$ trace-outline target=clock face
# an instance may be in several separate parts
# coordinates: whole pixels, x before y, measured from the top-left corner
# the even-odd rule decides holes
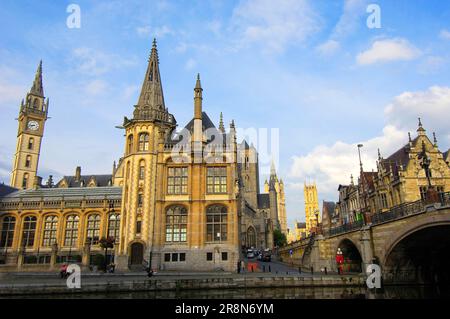
[[[29,121],[27,125],[28,129],[32,131],[35,131],[39,129],[39,123],[36,121]]]

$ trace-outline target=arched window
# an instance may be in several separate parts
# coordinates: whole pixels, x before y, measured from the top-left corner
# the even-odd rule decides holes
[[[127,153],[131,153],[135,150],[133,148],[134,146],[134,137],[133,135],[129,135],[128,138],[127,149]]]
[[[38,108],[38,100],[39,99],[35,98],[33,104],[33,108],[36,109]]]
[[[14,236],[14,232],[16,220],[16,218],[12,216],[5,216],[7,217],[3,218],[1,229],[0,244],[0,248],[12,247],[13,240]]]
[[[30,137],[32,138],[29,138],[28,144],[28,148],[29,150],[33,150],[34,146],[34,138]]]
[[[145,178],[145,161],[141,160],[143,161],[140,161],[139,168],[139,178],[140,180],[144,180]]]
[[[25,167],[29,168],[31,165],[31,155],[27,155],[26,158],[25,163]]]
[[[23,177],[22,186],[22,188],[26,189],[28,186],[29,174],[27,173],[25,173]]]
[[[149,149],[149,134],[147,133],[141,133],[139,136],[139,151],[148,151]]]
[[[71,215],[67,217],[66,224],[65,233],[64,246],[72,247],[76,245],[78,237],[79,220],[79,216],[75,215]]]
[[[24,220],[23,226],[22,245],[24,247],[30,247],[34,246],[35,235],[36,229],[37,218],[34,216],[26,216]]]
[[[56,239],[58,224],[58,217],[56,216],[47,216],[45,219],[44,227],[43,242],[43,246],[51,246],[56,243]]]
[[[96,245],[99,243],[100,227],[100,215],[96,214],[88,216],[88,220],[87,224],[86,243],[87,243],[91,245]]]
[[[112,214],[109,215],[108,224],[108,237],[111,237],[115,239],[115,243],[118,243],[120,238],[119,236],[120,234],[120,216],[121,215],[112,213]]]
[[[181,206],[171,206],[166,213],[166,242],[186,242],[187,238],[187,211],[185,207]]]
[[[206,216],[207,218],[207,242],[218,242],[227,240],[227,208],[222,205],[212,205],[207,208]]]

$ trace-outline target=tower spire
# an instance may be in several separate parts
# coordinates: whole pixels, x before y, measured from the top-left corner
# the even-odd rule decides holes
[[[221,111],[220,115],[219,130],[223,133],[225,133],[225,129],[223,119],[223,114]]]
[[[143,114],[148,114],[150,110],[155,110],[159,111],[166,112],[163,92],[159,68],[159,61],[156,38],[154,39],[147,69],[144,81],[142,87],[138,102],[136,106],[135,114],[135,118]]]
[[[30,92],[32,94],[42,97],[44,96],[43,84],[42,77],[42,60],[40,60],[35,76],[35,78],[31,89]]]

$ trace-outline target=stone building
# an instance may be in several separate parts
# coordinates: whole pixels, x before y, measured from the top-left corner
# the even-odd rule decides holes
[[[304,187],[305,214],[306,230],[309,236],[316,228],[319,221],[320,223],[320,216],[318,196],[317,188],[315,183],[311,184],[306,184],[305,182]]]
[[[42,62],[39,66],[32,88],[20,106],[18,139],[10,187],[0,185],[0,269],[49,269],[62,262],[78,262],[86,266],[92,264],[94,255],[107,253],[108,262],[113,260],[119,270],[142,269],[142,265],[150,263],[152,268],[160,270],[218,270],[235,271],[243,247],[273,248],[273,230],[286,224],[278,219],[284,216],[284,186],[275,174],[271,174],[271,185],[267,193],[259,193],[258,151],[244,141],[238,144],[234,120],[225,131],[222,114],[217,129],[203,108],[203,90],[199,74],[194,89],[193,119],[183,128],[177,131],[177,121],[165,105],[156,40],[154,42],[138,101],[130,118],[125,117],[121,128],[125,135],[123,156],[114,164],[111,174],[95,175],[82,175],[81,167],[77,167],[73,176],[65,176],[55,184],[51,176],[45,186],[37,175],[40,150],[49,103],[44,97],[42,78]],[[106,252],[101,245],[102,239],[109,238],[115,245]]]
[[[409,133],[408,142],[397,151],[385,158],[379,152],[376,171],[366,172],[361,168],[357,186],[353,182],[353,177],[351,185],[339,185],[339,200],[336,204],[335,213],[338,223],[328,223],[330,227],[359,222],[370,222],[372,216],[377,213],[387,212],[400,205],[426,199],[431,190],[438,198],[450,190],[450,179],[449,150],[443,152],[439,150],[435,132],[432,141],[428,136],[419,118],[419,126],[417,130],[417,136],[413,139]]]

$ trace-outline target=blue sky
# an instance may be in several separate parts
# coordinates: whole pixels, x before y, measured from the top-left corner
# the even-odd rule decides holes
[[[303,184],[305,180],[317,181],[320,199],[336,200],[338,183],[348,183],[358,169],[356,144],[363,143],[363,161],[367,169],[374,168],[377,148],[386,156],[406,143],[408,130],[415,134],[417,117],[421,116],[429,134],[436,130],[441,150],[447,150],[450,144],[449,116],[450,110],[450,2],[438,0],[406,0],[384,1],[349,0],[291,0],[277,1],[261,0],[135,1],[22,1],[2,0],[0,6],[0,77],[0,181],[8,182],[16,139],[18,105],[29,89],[39,60],[44,60],[44,90],[50,101],[50,116],[46,128],[39,173],[45,178],[51,173],[57,176],[72,174],[76,166],[81,165],[85,174],[110,173],[113,163],[123,152],[123,132],[114,128],[131,114],[143,79],[153,37],[157,37],[166,104],[182,126],[191,119],[193,111],[193,89],[197,72],[201,73],[204,95],[204,108],[216,123],[222,110],[227,126],[232,118],[240,128],[278,128],[280,133],[278,172],[286,183],[288,221],[303,220]],[[369,29],[365,23],[369,15],[365,10],[370,3],[377,3],[381,10],[381,29]],[[81,29],[68,29],[66,7],[73,2],[81,7]],[[268,166],[263,164],[263,179],[268,172]]]

